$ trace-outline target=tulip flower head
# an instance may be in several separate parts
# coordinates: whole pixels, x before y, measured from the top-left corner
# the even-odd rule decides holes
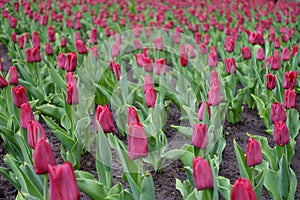
[[[36,174],[43,174],[48,173],[48,167],[49,165],[52,166],[56,165],[56,161],[50,145],[43,136],[42,138],[39,139],[35,147],[33,156],[34,164],[34,170]]]
[[[234,183],[231,194],[231,200],[257,200],[256,194],[255,193],[252,187],[250,182],[247,178],[243,179],[244,178],[238,178]]]
[[[274,124],[274,129],[273,138],[277,145],[278,144],[279,146],[283,146],[289,143],[290,139],[289,131],[287,126],[285,122],[281,121],[279,121]]]
[[[147,138],[145,134],[144,130],[141,124],[139,123],[138,123],[130,126],[130,129],[128,143],[128,155],[131,160],[134,160],[139,158],[143,158],[148,156],[148,145]]]
[[[276,87],[276,76],[269,73],[267,74],[266,75],[266,85],[267,89],[272,90]]]
[[[198,190],[203,190],[207,189],[215,187],[214,186],[213,177],[211,168],[206,160],[200,157],[195,157],[193,161],[193,175],[195,188]]]
[[[111,113],[107,105],[101,106],[103,105],[98,105],[96,110],[95,121],[95,128],[97,133],[98,131],[98,127],[96,123],[97,122],[99,123],[103,131],[103,132],[108,133],[113,132],[115,130],[113,118]]]
[[[20,110],[20,124],[23,129],[27,129],[28,122],[32,120],[35,120],[32,110],[29,103],[27,102],[26,102],[22,104]]]
[[[278,102],[274,102],[271,107],[270,116],[272,123],[274,124],[279,121],[281,121],[285,122],[287,118],[286,115],[286,113],[282,104]]]
[[[11,85],[17,85],[18,83],[18,72],[15,66],[11,66],[9,70],[10,74],[9,83]]]
[[[205,149],[208,143],[208,135],[207,131],[206,124],[202,124],[200,123],[198,124],[194,124],[193,127],[192,142],[193,146],[194,146],[201,149]]]
[[[251,167],[260,164],[262,161],[262,154],[259,142],[252,138],[249,138],[248,140],[248,144],[246,154],[246,161],[248,166]]]

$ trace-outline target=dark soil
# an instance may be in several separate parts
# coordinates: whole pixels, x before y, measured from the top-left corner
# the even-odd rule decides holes
[[[255,134],[264,136],[268,138],[270,147],[274,146],[273,139],[264,132],[264,126],[258,115],[256,110],[252,110],[245,106],[243,114],[239,123],[235,124],[231,124],[225,121],[224,128],[226,136],[226,146],[224,152],[219,174],[220,175],[230,179],[231,185],[239,177],[239,173],[237,161],[235,155],[233,144],[233,140],[235,139],[245,153],[248,139],[247,133]],[[156,199],[160,200],[167,199],[182,199],[180,192],[175,188],[175,177],[183,181],[187,178],[182,164],[179,159],[171,162],[167,162],[162,168],[161,172],[157,172],[151,171],[155,185]],[[165,130],[165,134],[166,134],[171,147],[169,148],[174,148],[179,147],[182,143],[186,142],[186,139],[169,126],[173,124],[178,126],[180,123],[179,119],[181,115],[179,110],[173,105],[171,105],[169,111],[167,123]],[[15,199],[17,192],[11,184],[0,174],[0,199]],[[97,174],[95,164],[95,158],[91,153],[87,153],[81,157],[81,170],[86,171],[97,177]],[[48,128],[43,121],[41,121],[56,157],[56,160],[58,164],[62,163],[63,161],[60,155],[60,143]],[[296,152],[292,163],[292,167],[297,175],[297,180],[300,181],[300,149],[298,144],[296,147]],[[5,46],[0,44],[0,57],[4,57],[4,61],[5,73],[11,65],[6,55],[7,50]],[[129,186],[121,178],[121,169],[115,168],[113,176],[115,184],[120,181],[125,188]],[[6,167],[3,159],[5,153],[3,140],[0,139],[0,166]],[[298,183],[295,199],[300,199],[300,188]],[[264,192],[263,199],[270,199],[265,190]],[[88,196],[82,193],[81,199],[90,199]],[[124,136],[119,138],[123,141],[127,140]],[[297,104],[299,107],[300,100],[298,97]],[[296,143],[300,142],[299,136]],[[178,143],[179,140],[181,144]]]

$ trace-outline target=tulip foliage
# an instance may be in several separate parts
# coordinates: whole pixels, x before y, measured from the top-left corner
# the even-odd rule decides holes
[[[0,41],[8,48],[8,54],[13,66],[6,70],[0,57],[0,134],[8,154],[3,157],[7,167],[0,167],[0,171],[18,191],[17,199],[80,199],[80,190],[93,199],[155,199],[153,172],[160,173],[168,162],[180,159],[187,174],[187,180],[176,179],[176,187],[184,199],[238,199],[261,199],[264,189],[272,199],[294,199],[297,184],[296,175],[290,165],[295,154],[296,140],[300,128],[297,99],[300,90],[298,74],[300,64],[299,41],[300,3],[289,1],[243,1],[205,0],[197,1],[141,1],[122,0],[114,1],[97,0],[93,1],[0,1],[1,14]],[[226,119],[229,123],[238,123],[246,106],[257,111],[265,126],[265,133],[272,137],[275,145],[271,147],[267,138],[250,132],[247,149],[242,149],[237,141],[233,141],[241,177],[233,183],[226,177],[219,176],[219,171],[226,142],[223,126]],[[169,109],[175,105],[181,113],[180,124],[170,127],[183,136],[186,140],[172,141],[167,135]],[[80,157],[90,151],[96,161],[97,180],[91,173],[80,170]],[[49,130],[60,143],[62,163],[58,164],[49,139]],[[123,185],[115,180],[116,160],[123,180],[128,183]]]

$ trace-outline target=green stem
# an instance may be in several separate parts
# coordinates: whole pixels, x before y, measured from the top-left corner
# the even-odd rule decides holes
[[[49,196],[48,185],[48,174],[43,175],[44,177],[44,200],[49,200]]]
[[[254,166],[250,169],[251,171],[251,175],[250,179],[252,187],[254,188],[255,186],[255,180],[254,182],[255,176],[255,166]]]

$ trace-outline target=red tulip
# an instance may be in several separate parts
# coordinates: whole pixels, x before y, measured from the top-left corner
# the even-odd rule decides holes
[[[284,107],[287,108],[295,108],[296,106],[296,94],[294,90],[292,89],[288,89],[284,91]]]
[[[78,40],[81,40],[80,32],[76,31],[75,34],[75,42]],[[75,44],[76,44],[77,43],[75,43]]]
[[[12,38],[13,43],[17,43],[17,40],[16,33],[12,33],[11,36],[11,40]]]
[[[144,80],[143,88],[143,92],[146,93],[147,90],[152,87],[153,89],[154,85],[153,87],[152,77],[149,75],[147,75]]]
[[[210,86],[210,89],[208,93],[208,102],[209,104],[214,106],[218,105],[221,101],[222,95],[221,91],[220,84],[214,84]]]
[[[135,56],[136,62],[138,67],[142,67],[144,64],[144,54],[136,54]]]
[[[204,37],[204,42],[207,46],[210,42],[210,38],[209,34],[205,34]]]
[[[230,73],[231,75],[232,69],[235,74],[236,70],[236,66],[235,59],[233,58],[227,58],[229,59],[225,59],[226,69],[226,71],[229,75]]]
[[[280,59],[278,50],[275,50],[274,54],[271,59],[270,65],[270,69],[273,70],[279,70],[280,68]]]
[[[75,77],[73,76],[72,72],[70,72],[66,74],[66,83],[67,93],[66,102],[71,105],[73,104],[74,105],[79,103],[78,96],[77,81]]]
[[[193,161],[193,175],[195,188],[198,190],[203,190],[207,189],[215,187],[214,186],[213,177],[211,168],[206,160],[200,157],[195,157]]]
[[[252,55],[251,52],[250,48],[246,46],[241,48],[243,49],[240,51],[242,51],[242,55],[243,59],[248,60],[250,59]]]
[[[212,46],[210,48],[210,52],[208,56],[208,65],[211,67],[216,67],[218,63],[217,56],[216,47]]]
[[[78,40],[75,42],[76,48],[79,54],[83,54],[87,53],[87,49],[85,45],[82,41],[83,40]]]
[[[131,160],[134,160],[139,158],[143,158],[148,156],[148,145],[147,138],[145,134],[144,130],[141,124],[139,123],[138,123],[130,126],[130,129],[128,143],[128,155]]]
[[[203,120],[204,114],[205,108],[208,114],[208,117],[210,117],[210,105],[206,102],[202,102],[198,112],[198,117],[199,121],[202,121]]]
[[[98,127],[96,123],[97,122],[99,123],[103,131],[103,132],[108,133],[113,132],[115,130],[114,125],[114,123],[112,115],[107,105],[101,106],[102,105],[98,105],[96,110],[95,119],[95,128],[97,133],[98,131]]]
[[[46,135],[44,130],[42,126],[41,126],[39,122],[32,120],[33,121],[29,121],[27,125],[27,132],[28,142],[29,146],[33,149],[35,149],[37,143],[39,138],[41,138],[46,139]]]
[[[63,53],[59,53],[57,57],[57,65],[59,68],[64,69],[65,65],[65,59],[66,59],[64,54]]]
[[[289,143],[290,139],[289,131],[287,126],[285,122],[279,121],[274,124],[274,129],[273,138],[277,145],[278,144],[279,146],[283,146]]]
[[[285,73],[284,79],[283,82],[283,88],[286,89],[293,89],[295,88],[298,72],[296,71],[291,70],[291,71]]]
[[[26,102],[27,102],[26,91],[25,87],[24,87],[20,85],[15,88],[16,87],[12,87],[12,89],[14,100],[14,104],[17,106],[15,107],[21,108],[21,105]]]
[[[35,62],[40,62],[41,60],[40,50],[39,47],[33,47],[32,52],[31,50],[32,57],[32,61]]]
[[[48,168],[49,173],[50,177],[50,200],[79,200],[80,198],[80,192],[77,184],[76,179],[72,165],[70,162],[65,162],[64,164],[55,166],[49,165]]]
[[[18,39],[18,44],[21,50],[22,48],[23,50],[24,44],[24,36],[19,36]]]
[[[47,42],[46,44],[45,51],[46,55],[49,55],[47,56],[52,55],[53,55],[53,50],[51,45],[49,45],[51,44]]]
[[[176,44],[180,43],[180,35],[181,33],[177,31],[174,31],[173,36],[174,43]]]
[[[202,43],[201,42],[201,33],[200,32],[196,32],[194,38],[195,36],[195,42],[198,44]]]
[[[40,38],[37,32],[35,30],[32,34],[32,39],[33,47],[38,47],[39,49],[40,45]]]
[[[17,85],[18,83],[18,72],[15,66],[11,66],[9,70],[10,73],[9,84],[13,85]]]
[[[10,27],[12,28],[16,28],[18,19],[16,18],[11,17],[10,20]]]
[[[254,32],[252,32],[249,37],[249,42],[253,45],[257,44],[257,34]]]
[[[145,99],[147,107],[154,107],[156,102],[156,93],[154,88],[152,87],[150,87],[146,90],[145,95]]]
[[[208,144],[208,135],[207,131],[206,124],[202,124],[200,123],[198,124],[194,124],[193,127],[192,142],[193,146],[194,146],[201,149],[205,149]]]
[[[97,29],[96,28],[92,28],[90,35],[90,43],[95,44],[99,43],[97,41],[97,34],[98,36],[97,31]]]
[[[270,113],[270,117],[273,124],[274,124],[279,121],[281,121],[285,122],[286,120],[286,113],[282,104],[278,102],[276,102],[272,104]]]
[[[157,37],[159,38],[155,38],[154,41],[154,48],[157,50],[163,50],[164,49],[163,38],[161,37]]]
[[[207,49],[205,44],[204,43],[200,43],[199,45],[199,49],[201,54],[207,54]],[[215,55],[211,56],[214,58],[211,58],[213,62],[215,58],[213,56]]]
[[[77,56],[75,52],[71,52],[67,53],[67,56],[66,56],[64,69],[69,72],[70,71],[74,71],[76,70],[77,62]]]
[[[182,66],[182,67],[186,67],[188,64],[188,54],[186,50],[185,49],[181,51],[180,54],[180,62]]]
[[[231,196],[231,200],[257,200],[256,194],[255,193],[251,185],[251,184],[247,178],[243,179],[244,178],[238,178],[235,182],[232,189]]]
[[[47,142],[45,138],[40,138],[37,142],[35,148],[33,156],[34,164],[34,170],[36,174],[43,174],[48,173],[48,166],[56,165],[55,157],[54,156],[49,143]]]
[[[256,59],[260,61],[264,60],[265,55],[264,54],[264,49],[263,48],[259,48],[256,56]]]
[[[53,27],[51,26],[49,26],[48,29],[48,41],[51,42],[55,42],[55,31]]]
[[[279,38],[275,38],[274,45],[274,46],[276,49],[280,48],[280,43]]]
[[[7,86],[8,84],[5,78],[0,74],[0,88],[3,88]]]
[[[66,44],[67,42],[65,37],[64,36],[61,40],[61,46],[62,48],[66,47]]]
[[[266,85],[267,89],[272,90],[276,87],[276,76],[269,73],[267,74],[266,75]]]
[[[31,49],[29,48],[28,47],[25,51],[26,57],[26,61],[29,63],[33,62],[32,54],[31,53]]]
[[[158,58],[160,59],[156,59],[154,65],[154,73],[158,75],[160,75],[162,73],[164,75],[166,74],[166,70],[165,59],[163,58]]]
[[[298,52],[298,48],[299,50],[298,46],[294,45],[292,48],[292,56],[295,57]]]
[[[35,120],[32,110],[29,103],[27,102],[26,102],[22,104],[20,108],[21,108],[20,113],[20,124],[23,129],[27,129],[27,125],[29,121],[34,120]]]
[[[224,47],[226,51],[230,53],[234,51],[235,43],[235,41],[230,37],[226,38],[226,39],[224,43]]]
[[[140,124],[140,121],[138,115],[136,111],[133,107],[128,107],[127,116],[127,123],[129,127],[135,124]]]
[[[138,39],[134,39],[134,48],[137,49],[142,49],[142,46],[139,40]]]
[[[249,138],[248,140],[248,144],[246,154],[246,161],[248,166],[251,167],[257,165],[261,163],[263,158],[262,159],[262,154],[260,144],[259,142],[252,138]]]
[[[282,60],[285,61],[289,61],[290,59],[290,53],[288,48],[283,48],[282,55]]]

